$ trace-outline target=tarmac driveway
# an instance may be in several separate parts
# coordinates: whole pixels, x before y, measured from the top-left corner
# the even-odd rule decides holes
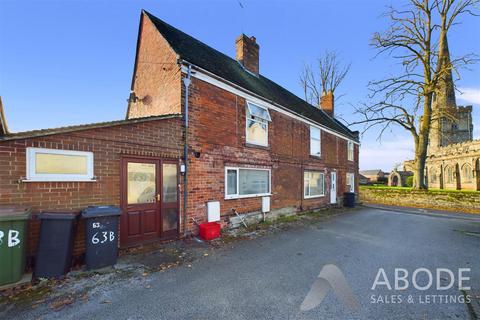
[[[226,247],[209,251],[208,257],[161,272],[152,273],[140,281],[119,281],[101,289],[84,301],[79,301],[57,311],[40,308],[14,312],[17,319],[43,318],[48,319],[196,319],[470,319],[474,311],[461,301],[465,294],[472,294],[472,291],[461,292],[455,284],[451,289],[440,291],[436,289],[435,268],[448,268],[454,272],[456,281],[458,268],[471,268],[463,275],[471,278],[463,284],[477,291],[480,287],[480,221],[405,213],[371,208],[363,208],[313,223],[296,224],[280,232],[275,232],[246,241],[236,241]],[[350,310],[333,290],[328,291],[322,303],[308,311],[301,311],[300,306],[323,267],[328,264],[334,264],[342,271],[359,304],[358,309]],[[388,290],[384,284],[372,290],[379,268],[383,268],[390,283],[394,288],[394,268],[404,268],[411,274],[420,266],[429,270],[433,273],[433,285],[427,291],[414,288],[409,277],[410,286],[402,291]],[[428,272],[418,272],[417,283],[423,287],[428,281]],[[443,286],[449,283],[443,274],[440,280]],[[409,294],[413,300],[407,301]]]

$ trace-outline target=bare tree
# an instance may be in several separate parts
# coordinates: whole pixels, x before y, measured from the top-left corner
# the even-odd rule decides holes
[[[317,70],[313,71],[311,65],[305,64],[300,76],[300,83],[304,92],[304,97],[306,101],[313,105],[318,106],[320,103],[320,99],[322,95],[326,95],[329,91],[333,94],[349,72],[351,64],[344,65],[336,52],[327,51],[317,59]]]
[[[402,162],[396,162],[393,166],[393,170],[400,171],[402,170],[403,164]]]
[[[473,63],[475,59],[471,54],[455,59],[450,59],[446,42],[448,32],[451,26],[455,24],[458,17],[464,13],[474,14],[472,11],[479,0],[409,0],[406,8],[402,10],[392,8],[385,14],[390,22],[390,26],[386,32],[374,34],[371,45],[378,50],[378,54],[386,53],[401,63],[401,74],[388,77],[384,79],[370,82],[369,87],[372,103],[366,103],[356,108],[356,114],[360,115],[362,119],[350,124],[365,124],[365,130],[380,126],[379,137],[393,125],[399,126],[411,133],[415,146],[415,174],[414,187],[418,189],[426,189],[425,179],[425,164],[427,153],[428,141],[432,119],[432,105],[434,94],[440,87],[442,81],[463,66]]]

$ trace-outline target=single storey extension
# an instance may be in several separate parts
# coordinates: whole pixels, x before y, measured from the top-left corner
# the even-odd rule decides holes
[[[176,192],[178,166],[182,153],[180,142],[182,135],[181,115],[159,116],[59,128],[7,134],[0,137],[0,204],[20,204],[32,207],[34,213],[45,212],[79,211],[88,206],[109,204],[122,205],[127,202],[126,168],[128,159],[161,159],[157,167],[159,171],[164,169],[166,178],[163,183],[173,187]],[[29,229],[28,257],[34,256],[39,238],[39,220],[31,219]],[[79,224],[73,252],[76,257],[81,256],[85,249],[83,224]],[[135,173],[135,167],[130,174],[134,184],[147,184],[147,177]],[[169,228],[175,231],[170,238],[177,236],[178,225]],[[129,224],[122,215],[121,226]],[[138,198],[143,199],[140,194]]]
[[[260,214],[263,206],[269,207],[269,214],[292,213],[341,204],[344,192],[358,192],[359,135],[334,118],[334,96],[330,93],[322,97],[321,106],[313,106],[260,74],[260,48],[255,38],[242,34],[236,40],[236,58],[231,58],[142,10],[140,22],[130,96],[125,120],[93,124],[15,133],[9,133],[2,111],[0,133],[0,203],[29,205],[35,212],[54,211],[78,211],[90,205],[118,205],[122,210],[120,225],[120,246],[125,247],[158,240],[179,238],[198,233],[198,224],[213,219],[228,228],[236,214]],[[38,222],[32,220],[29,238],[29,253],[34,253],[38,239]],[[76,235],[74,255],[82,255],[84,248],[83,232],[81,227]]]

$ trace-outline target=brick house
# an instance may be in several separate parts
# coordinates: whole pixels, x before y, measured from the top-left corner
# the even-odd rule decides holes
[[[208,46],[142,10],[140,22],[131,91],[125,120],[61,128],[12,133],[3,124],[0,133],[0,204],[18,203],[32,206],[35,212],[46,211],[79,210],[88,205],[115,204],[123,209],[120,224],[120,246],[130,246],[154,240],[175,238],[197,233],[197,223],[207,221],[207,207],[220,214],[219,220],[224,228],[232,223],[235,213],[255,215],[261,212],[263,200],[270,204],[270,214],[291,213],[340,204],[345,191],[358,192],[358,160],[359,144],[358,133],[350,130],[334,118],[333,95],[324,96],[320,107],[314,107],[260,74],[259,47],[255,38],[242,35],[236,39],[236,60]],[[30,254],[34,253],[38,236],[38,222],[31,221]],[[80,256],[84,249],[82,228],[76,235],[75,253]]]

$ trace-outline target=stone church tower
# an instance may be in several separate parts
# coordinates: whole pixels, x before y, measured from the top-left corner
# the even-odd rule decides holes
[[[455,89],[451,69],[441,78],[440,89],[434,95],[432,107],[432,122],[429,140],[429,154],[435,153],[438,148],[447,146],[451,144],[465,142],[473,140],[472,106],[466,106],[464,107],[456,105]],[[440,40],[439,64],[438,68],[442,68],[446,65],[450,65],[450,55],[446,36]]]
[[[425,173],[425,182],[429,188],[438,189],[476,190],[480,191],[480,140],[473,140],[472,106],[457,106],[456,102],[454,82],[451,69],[443,75],[438,91],[434,95],[432,107],[432,122],[430,131]],[[450,55],[446,36],[440,39],[439,62],[439,69],[445,65],[450,65]],[[404,172],[413,172],[414,164],[413,160],[404,162]]]

